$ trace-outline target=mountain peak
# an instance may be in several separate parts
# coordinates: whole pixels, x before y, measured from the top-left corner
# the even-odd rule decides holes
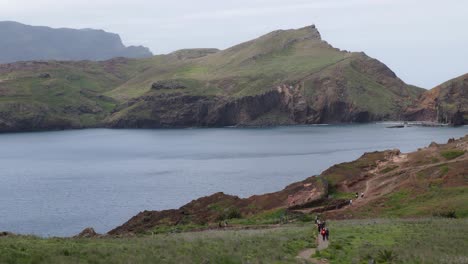
[[[309,39],[322,40],[321,35],[317,28],[316,28],[315,24],[312,24],[312,25],[301,28],[294,30],[296,31],[303,34],[305,38],[305,39]]]
[[[314,24],[308,26],[296,29],[278,30],[273,31],[259,38],[259,39],[263,39],[278,38],[287,39],[291,41],[316,40],[321,41],[321,35],[320,33]]]

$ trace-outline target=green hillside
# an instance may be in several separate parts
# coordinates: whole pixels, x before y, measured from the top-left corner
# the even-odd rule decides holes
[[[405,84],[385,65],[361,53],[351,53],[334,48],[323,40],[314,25],[294,30],[279,30],[222,51],[214,49],[189,49],[145,59],[115,59],[103,62],[23,62],[0,65],[0,131],[8,131],[73,128],[102,126],[119,127],[164,127],[301,124],[343,122],[367,122],[375,120],[397,119],[405,107],[413,102],[422,90]]]

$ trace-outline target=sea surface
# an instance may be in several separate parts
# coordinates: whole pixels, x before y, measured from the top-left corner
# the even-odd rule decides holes
[[[194,199],[220,191],[244,197],[251,195],[277,191],[289,184],[318,174],[333,164],[354,160],[365,152],[398,148],[405,153],[429,145],[432,141],[443,143],[453,137],[457,138],[468,134],[468,127],[409,127],[398,129],[388,129],[386,123],[361,125],[334,125],[258,128],[132,130],[93,129],[52,132],[0,134],[0,229],[17,233],[45,236],[68,236],[77,234],[86,227],[93,227],[99,232],[106,232],[123,223],[140,211],[177,208]]]

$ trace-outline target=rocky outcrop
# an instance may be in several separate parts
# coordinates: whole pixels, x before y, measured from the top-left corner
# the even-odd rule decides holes
[[[461,125],[468,124],[468,74],[466,74],[446,82],[422,94],[418,101],[417,101],[405,111],[405,119],[413,121],[428,121],[442,123],[446,123],[454,125]]]
[[[129,127],[136,128],[187,127],[255,126],[306,124],[329,123],[344,123],[355,122],[362,123],[390,119],[398,114],[378,113],[373,109],[355,105],[353,101],[346,93],[346,83],[337,79],[333,80],[314,75],[294,84],[281,84],[266,93],[238,98],[215,96],[202,96],[190,95],[183,92],[157,93],[150,92],[143,96],[120,106],[106,121],[107,126],[119,128]],[[181,90],[189,88],[184,84],[171,80],[155,82],[152,86],[152,90]],[[318,92],[314,98],[307,98],[305,85],[310,85],[325,91],[322,93]],[[338,74],[333,78],[341,78]],[[406,86],[401,81],[401,86]]]
[[[168,55],[174,57],[175,57],[179,60],[187,60],[194,59],[202,57],[219,52],[220,51],[219,49],[211,48],[201,48],[197,49],[184,49],[173,52]]]
[[[247,125],[254,121],[262,115],[267,113],[275,109],[282,109],[281,98],[281,94],[276,91],[272,91],[261,95],[248,96],[233,100],[221,97],[205,96],[195,96],[178,93],[164,94],[150,94],[137,99],[124,106],[122,110],[118,111],[110,117],[108,124],[111,127],[126,127],[149,128],[174,127],[228,126],[239,125]]]
[[[183,89],[188,88],[183,84],[181,83],[176,80],[169,80],[165,81],[158,81],[152,84],[151,89],[156,90],[168,90],[179,89]]]
[[[304,193],[323,188],[320,182],[318,182],[316,177],[311,177],[303,181],[292,184],[278,192],[261,195],[255,195],[248,198],[242,199],[236,196],[228,195],[221,193],[216,193],[210,196],[204,197],[194,200],[178,209],[159,211],[147,211],[141,212],[122,225],[110,231],[108,234],[115,235],[144,232],[158,226],[173,226],[191,223],[200,224],[215,223],[224,220],[233,218],[246,217],[265,211],[277,208],[287,208],[290,197],[300,193]]]
[[[9,232],[4,231],[0,232],[0,238],[3,237],[8,237],[15,236],[15,234],[10,232]]]
[[[76,238],[93,238],[101,236],[97,233],[96,233],[94,229],[90,227],[86,228],[77,235],[73,237]]]

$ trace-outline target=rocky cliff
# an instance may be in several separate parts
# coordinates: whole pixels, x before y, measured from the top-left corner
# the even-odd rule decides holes
[[[455,125],[463,125],[468,124],[468,74],[466,74],[448,81],[422,94],[420,98],[415,103],[407,109],[405,115],[408,120],[429,121],[443,123],[447,123]]]

